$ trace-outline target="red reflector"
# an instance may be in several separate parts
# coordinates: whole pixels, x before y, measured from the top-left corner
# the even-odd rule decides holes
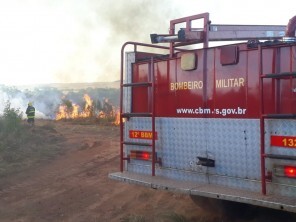
[[[285,176],[290,177],[296,178],[296,167],[294,166],[284,166],[284,170]]]
[[[150,152],[145,151],[131,150],[130,153],[130,158],[134,159],[145,160],[152,160],[152,153]]]
[[[142,153],[142,158],[146,160],[149,160],[150,158],[150,154],[148,153]]]

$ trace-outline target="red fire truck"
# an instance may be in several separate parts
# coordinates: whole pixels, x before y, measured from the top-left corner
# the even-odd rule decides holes
[[[169,34],[150,34],[152,44],[133,42],[126,42],[121,49],[121,85],[120,128],[121,132],[120,143],[120,172],[109,173],[109,178],[129,183],[139,184],[148,187],[182,193],[243,203],[292,212],[296,212],[296,39],[295,35],[296,25],[296,16],[291,19],[287,26],[259,25],[226,25],[212,24],[209,18],[209,12],[170,21]],[[215,41],[220,44],[214,46],[209,46]]]

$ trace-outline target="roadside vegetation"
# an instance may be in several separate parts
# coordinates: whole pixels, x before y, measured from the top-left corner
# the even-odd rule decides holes
[[[30,127],[23,118],[23,113],[20,109],[11,107],[11,103],[7,100],[3,113],[0,117],[0,177],[2,177],[25,169],[41,161],[47,161],[63,151],[61,149],[58,145],[63,139],[61,135],[57,134],[54,128],[54,124],[52,124],[47,120],[45,125],[41,125]]]
[[[55,128],[58,121],[53,120],[48,120],[35,119],[35,126],[32,127],[27,124],[24,114],[19,108],[13,108],[10,102],[8,100],[5,104],[4,109],[0,111],[0,179],[11,174],[17,173],[39,163],[50,160],[66,151],[61,143],[65,140],[63,137]],[[108,126],[115,125],[115,116],[105,115],[100,119],[92,115],[91,116],[72,119],[61,119],[60,121],[72,122],[70,124],[85,125],[97,125]]]

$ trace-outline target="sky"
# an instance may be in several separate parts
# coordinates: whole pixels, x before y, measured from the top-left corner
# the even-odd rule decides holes
[[[163,34],[168,33],[169,21],[173,19],[209,12],[212,23],[217,24],[225,24],[286,25],[291,17],[296,16],[295,2],[291,0],[286,0],[284,4],[250,0],[246,1],[231,0],[133,0],[27,0],[0,0],[0,85],[19,85],[53,83],[107,82],[119,80],[120,56],[121,47],[124,42],[131,41],[150,43],[150,33],[156,33]]]

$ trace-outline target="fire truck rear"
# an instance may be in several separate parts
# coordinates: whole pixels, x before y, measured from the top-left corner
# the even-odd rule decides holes
[[[120,144],[120,172],[109,173],[109,178],[157,189],[164,189],[170,191],[255,205],[292,212],[296,212],[296,53],[296,16],[291,19],[287,25],[280,26],[266,25],[226,25],[212,24],[209,19],[209,12],[170,21],[169,34],[151,34],[152,44],[127,42],[123,45],[121,53],[121,88],[120,127],[121,131]],[[219,46],[209,46],[214,41],[219,42]]]

